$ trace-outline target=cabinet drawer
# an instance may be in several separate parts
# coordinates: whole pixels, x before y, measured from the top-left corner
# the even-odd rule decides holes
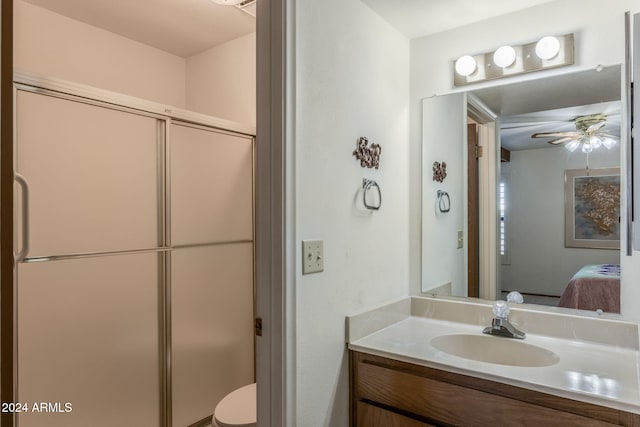
[[[616,425],[590,418],[493,394],[392,369],[363,361],[359,361],[356,366],[357,374],[354,386],[355,398],[378,403],[443,423],[465,425],[521,425],[526,426],[555,425],[607,426]]]
[[[434,427],[431,425],[408,417],[397,413],[362,402],[357,402],[357,415],[358,423],[357,427]]]

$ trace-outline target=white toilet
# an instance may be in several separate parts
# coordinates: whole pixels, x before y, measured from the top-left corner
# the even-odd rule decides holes
[[[257,422],[257,404],[256,383],[252,383],[236,390],[230,393],[219,402],[216,407],[214,413],[214,427],[216,424],[220,427],[255,427]]]

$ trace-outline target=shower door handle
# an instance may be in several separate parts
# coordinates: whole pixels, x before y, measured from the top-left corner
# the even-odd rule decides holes
[[[24,260],[27,256],[30,249],[29,244],[30,237],[29,234],[29,186],[27,180],[22,175],[15,173],[14,179],[21,188],[22,193],[21,226],[22,248],[15,256],[15,261],[16,263]]]

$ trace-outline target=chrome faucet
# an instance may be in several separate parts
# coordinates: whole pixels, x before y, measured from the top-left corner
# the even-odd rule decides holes
[[[493,307],[493,312],[495,316],[492,321],[492,325],[484,329],[482,333],[504,337],[522,339],[526,338],[526,334],[513,326],[508,320],[508,315],[510,310],[508,304],[504,301],[499,300],[494,302]]]

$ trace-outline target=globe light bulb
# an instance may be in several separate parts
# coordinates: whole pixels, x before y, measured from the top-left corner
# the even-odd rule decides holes
[[[589,140],[590,144],[594,150],[602,146],[602,140],[597,136],[591,136]]]
[[[593,147],[592,147],[590,142],[584,142],[581,150],[582,152],[587,154],[592,152],[593,151]]]
[[[456,72],[462,76],[468,76],[474,73],[477,67],[476,61],[472,56],[468,55],[464,55],[457,60],[455,64],[455,68]]]
[[[546,36],[539,40],[536,45],[535,52],[538,57],[544,60],[548,60],[553,58],[559,53],[560,49],[560,44],[559,40],[555,37],[551,36]]]
[[[514,48],[510,46],[502,46],[495,51],[493,57],[493,62],[498,66],[504,68],[509,66],[513,64],[516,58],[516,53]]]
[[[570,152],[574,152],[578,147],[580,145],[580,141],[578,140],[572,140],[565,145],[566,150]]]

